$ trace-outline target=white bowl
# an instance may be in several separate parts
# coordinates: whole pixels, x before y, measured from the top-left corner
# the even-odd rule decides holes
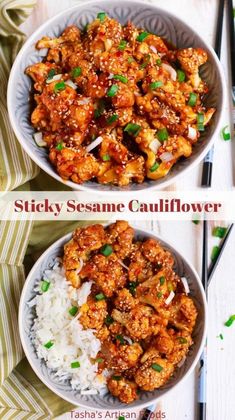
[[[198,319],[193,334],[194,343],[190,349],[185,362],[182,367],[178,368],[165,386],[152,392],[140,392],[139,399],[128,405],[123,404],[109,393],[105,396],[89,395],[80,395],[79,391],[73,391],[69,384],[64,385],[58,383],[52,371],[48,369],[44,361],[38,359],[34,346],[30,338],[30,332],[35,316],[35,310],[26,303],[30,301],[35,297],[35,285],[43,276],[44,271],[53,265],[55,258],[62,255],[64,244],[71,239],[71,234],[64,236],[47,249],[41,256],[33,267],[26,280],[21,296],[19,310],[19,328],[22,345],[26,356],[31,366],[37,375],[45,385],[62,398],[77,406],[84,407],[89,409],[110,410],[131,410],[144,408],[165,395],[174,389],[188,377],[195,367],[202,352],[205,341],[207,317],[206,314],[206,300],[204,291],[199,276],[192,266],[176,249],[154,234],[145,230],[135,229],[135,238],[141,239],[154,238],[160,241],[164,248],[168,250],[173,254],[175,261],[174,269],[180,277],[186,277],[190,288],[190,292],[198,311]]]
[[[139,1],[108,0],[85,2],[66,10],[45,22],[31,35],[22,48],[17,57],[12,68],[9,80],[7,98],[9,115],[12,126],[17,137],[23,148],[37,165],[54,178],[75,190],[95,191],[97,193],[111,193],[119,191],[140,191],[148,189],[160,189],[174,182],[179,175],[185,175],[186,171],[199,163],[212,146],[215,139],[219,138],[218,133],[221,126],[221,115],[224,104],[224,81],[220,63],[212,47],[203,40],[195,30],[170,13],[148,3]],[[136,25],[165,38],[178,48],[191,47],[200,47],[206,50],[208,54],[208,62],[201,69],[201,75],[208,85],[210,92],[205,102],[208,107],[214,106],[217,110],[210,125],[202,135],[200,141],[194,146],[191,157],[178,161],[166,177],[155,181],[147,180],[141,184],[131,184],[126,187],[99,184],[91,180],[81,185],[70,181],[63,181],[49,160],[47,151],[37,146],[33,139],[34,130],[30,123],[30,114],[29,93],[32,87],[31,79],[24,73],[26,67],[42,60],[41,52],[35,49],[36,42],[44,36],[58,37],[68,25],[75,24],[82,28],[96,17],[97,13],[102,10],[106,12],[109,16],[116,19],[123,25],[130,20]]]

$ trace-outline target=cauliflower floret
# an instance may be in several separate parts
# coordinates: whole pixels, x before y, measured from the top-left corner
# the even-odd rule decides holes
[[[152,391],[164,385],[169,379],[173,373],[174,369],[174,365],[165,359],[158,357],[153,357],[155,358],[150,358],[139,368],[134,376],[134,378],[138,386],[143,390],[148,391]]]
[[[107,314],[107,305],[106,300],[95,300],[97,299],[91,296],[88,296],[87,302],[80,307],[80,313],[81,315],[79,319],[80,323],[82,324],[85,329],[95,329],[99,331],[103,326],[105,318],[106,318]]]
[[[128,380],[117,374],[116,374],[109,378],[107,382],[107,386],[110,392],[113,396],[118,397],[120,401],[126,404],[130,404],[132,402],[137,399],[137,386],[135,382],[131,381]]]

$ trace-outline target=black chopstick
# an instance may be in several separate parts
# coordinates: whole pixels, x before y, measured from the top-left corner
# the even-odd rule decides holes
[[[219,247],[219,252],[217,256],[216,260],[211,263],[208,272],[208,287],[210,283],[213,275],[218,265],[224,250],[229,237],[233,228],[234,224],[233,222],[228,229],[224,238],[220,246]]]
[[[200,359],[199,381],[198,392],[198,420],[206,420],[206,345]],[[207,297],[208,285],[208,227],[207,220],[203,220],[203,232],[202,255],[202,282],[205,292]]]
[[[231,66],[231,70],[232,84],[234,91],[234,95],[235,93],[235,28],[234,24],[233,7],[233,1],[231,0],[227,0],[228,2],[227,6],[228,18],[228,24],[230,40],[230,52]]]
[[[213,164],[213,148],[214,150],[213,146],[212,148],[207,154],[205,158],[204,158],[202,171],[201,186],[204,187],[211,187],[212,176]],[[222,32],[223,28],[224,6],[224,0],[220,0],[219,3],[217,18],[216,34],[215,41],[215,45],[214,49],[218,57],[219,58],[220,58],[221,52]]]

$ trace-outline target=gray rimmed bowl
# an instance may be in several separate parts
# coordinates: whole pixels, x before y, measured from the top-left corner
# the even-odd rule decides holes
[[[198,311],[198,317],[195,329],[193,333],[194,344],[190,349],[185,362],[181,367],[176,370],[174,374],[165,386],[152,392],[147,392],[141,391],[138,400],[127,406],[108,393],[104,396],[84,395],[80,395],[79,391],[73,391],[69,383],[63,384],[59,383],[52,370],[46,367],[45,362],[37,357],[36,351],[30,337],[30,331],[32,327],[35,316],[35,310],[27,304],[36,294],[34,290],[36,284],[43,276],[44,271],[52,266],[55,258],[63,254],[63,245],[71,239],[72,234],[68,234],[57,241],[44,252],[33,267],[26,280],[21,296],[19,310],[19,328],[22,345],[26,356],[30,364],[37,375],[47,387],[51,389],[57,395],[75,405],[90,409],[107,410],[131,410],[144,408],[171,391],[187,377],[192,372],[196,365],[202,352],[205,341],[207,317],[206,314],[206,300],[204,291],[198,274],[189,262],[173,247],[162,239],[151,232],[135,228],[135,238],[139,239],[154,238],[160,241],[163,247],[168,250],[173,254],[175,261],[174,269],[180,277],[186,277],[190,288],[190,292]]]
[[[221,115],[224,104],[224,81],[220,63],[213,49],[201,38],[199,34],[181,20],[170,13],[148,3],[137,1],[112,0],[112,2],[105,0],[86,2],[66,10],[45,22],[31,35],[22,48],[17,57],[12,68],[9,80],[7,98],[9,115],[12,126],[19,141],[26,152],[38,166],[54,178],[75,190],[81,190],[99,193],[107,193],[111,194],[122,191],[141,191],[149,189],[160,189],[174,182],[178,176],[199,163],[212,146],[220,128]],[[132,184],[126,187],[120,187],[109,185],[104,185],[91,181],[85,183],[81,185],[70,181],[63,181],[49,160],[47,151],[37,146],[33,139],[34,130],[30,123],[30,108],[29,95],[32,85],[30,78],[24,72],[26,67],[42,60],[41,53],[35,49],[35,44],[42,36],[57,37],[69,24],[75,24],[82,28],[94,19],[99,11],[104,11],[111,17],[117,19],[122,25],[130,20],[136,25],[165,38],[178,48],[189,47],[201,47],[208,52],[208,61],[201,69],[201,75],[208,85],[210,92],[205,102],[208,107],[215,107],[217,111],[213,118],[212,122],[202,135],[200,141],[194,146],[192,156],[177,162],[167,176],[156,181],[148,180],[141,184]]]

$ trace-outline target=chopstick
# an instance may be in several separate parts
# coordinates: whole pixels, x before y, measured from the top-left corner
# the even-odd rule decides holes
[[[212,176],[213,164],[213,155],[214,147],[212,147],[212,148],[207,154],[205,158],[204,158],[202,171],[201,186],[204,187],[211,187]],[[224,8],[224,4],[225,0],[220,0],[219,3],[217,19],[216,36],[215,41],[215,45],[214,49],[218,57],[220,59],[221,51],[222,34],[223,26]]]
[[[198,385],[198,420],[206,420],[206,344],[203,351],[203,352],[200,358],[200,365]],[[203,226],[202,249],[202,284],[204,288],[207,297],[208,275],[208,267],[207,263],[208,259],[208,231],[207,220],[203,220]]]
[[[228,0],[227,8],[228,14],[228,23],[230,39],[230,44],[231,64],[231,74],[232,80],[233,94],[235,95],[235,29],[233,13],[233,2],[232,0]],[[235,97],[233,98],[235,101]]]
[[[225,236],[220,246],[219,247],[219,252],[217,256],[216,260],[211,263],[208,272],[208,287],[210,283],[214,273],[218,265],[228,240],[234,225],[234,223],[232,223],[227,231]]]

